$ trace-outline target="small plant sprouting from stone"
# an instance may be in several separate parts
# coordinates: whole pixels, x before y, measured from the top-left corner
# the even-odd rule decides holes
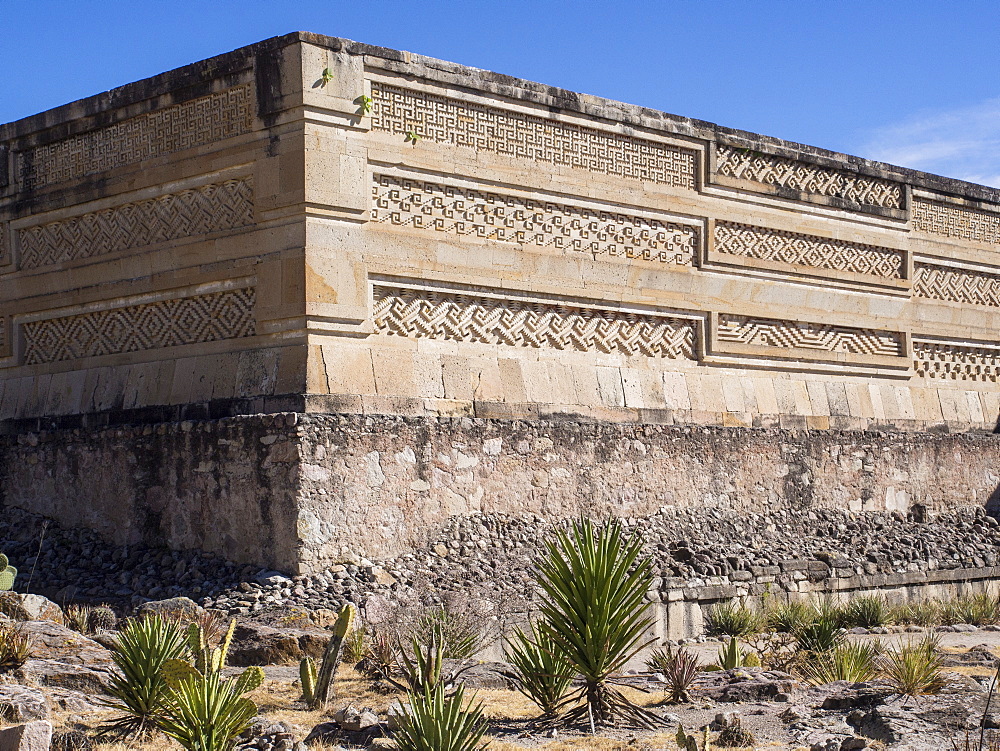
[[[354,103],[358,105],[359,109],[358,112],[361,116],[365,116],[371,113],[373,102],[373,98],[366,95],[361,95],[354,100]]]
[[[702,744],[700,750],[697,740],[693,734],[687,734],[682,725],[678,725],[677,731],[675,735],[675,740],[681,751],[710,751],[709,733],[707,725],[704,729]]]
[[[14,584],[17,574],[17,569],[9,564],[8,557],[0,552],[0,591],[8,591],[13,589]]]
[[[414,145],[418,143],[421,140],[422,136],[414,130],[410,129],[405,136],[406,142],[410,143]]]
[[[332,70],[328,67],[323,70],[321,77],[322,85],[324,88],[329,82],[333,80],[334,74]]]
[[[4,673],[19,669],[29,658],[33,643],[31,637],[23,632],[19,624],[0,624],[0,673]]]
[[[67,606],[64,612],[67,625],[72,629],[82,634],[87,634],[91,633],[91,618],[93,610],[91,606],[84,604],[72,604]]]

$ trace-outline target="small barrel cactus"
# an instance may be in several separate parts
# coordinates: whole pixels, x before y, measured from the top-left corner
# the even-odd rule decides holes
[[[8,591],[13,588],[15,579],[18,573],[16,568],[9,565],[9,561],[6,555],[0,553],[0,591]]]
[[[95,633],[113,630],[117,623],[117,617],[114,611],[108,605],[101,605],[89,611],[88,620],[88,627],[91,632]]]

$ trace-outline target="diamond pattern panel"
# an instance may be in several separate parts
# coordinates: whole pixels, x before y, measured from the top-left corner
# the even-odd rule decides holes
[[[716,150],[718,174],[729,177],[821,196],[838,197],[857,204],[897,209],[903,209],[903,187],[899,183],[861,176],[796,160],[763,154],[749,150],[719,145]]]
[[[256,293],[252,287],[196,296],[181,298],[25,323],[23,327],[26,364],[37,364],[250,336],[255,334],[254,306]]]
[[[513,300],[498,300],[466,295],[383,287],[375,287],[374,321],[376,330],[388,334],[408,337],[441,339],[511,346],[626,354],[677,359],[694,359],[695,321],[675,318],[614,312],[553,304],[530,303]]]
[[[913,201],[912,224],[915,229],[942,236],[983,243],[1000,244],[1000,213],[984,211],[970,208],[919,200]]]
[[[741,224],[719,221],[715,227],[715,251],[722,253],[823,269],[852,272],[885,279],[902,279],[904,271],[904,253],[891,249]]]
[[[20,155],[20,176],[24,189],[33,189],[94,174],[154,157],[213,142],[249,132],[253,122],[253,91],[249,83],[180,104],[164,108],[101,128],[28,150]]]
[[[639,138],[611,133],[576,125],[419,92],[381,83],[372,83],[372,128],[376,130],[403,135],[413,132],[429,141],[452,144],[542,163],[582,168],[594,172],[687,188],[695,188],[696,152]]]
[[[253,190],[249,177],[200,187],[82,215],[65,220],[19,230],[20,267],[27,269],[134,249],[162,242],[248,226],[253,223]]]
[[[960,381],[997,382],[1000,377],[1000,348],[996,347],[962,345],[944,342],[931,342],[913,341],[914,365],[917,376],[930,378]]]
[[[903,346],[900,333],[820,324],[752,318],[744,316],[719,315],[717,338],[724,342],[765,347],[802,349],[829,352],[886,356],[901,356]]]
[[[533,200],[488,191],[459,188],[421,180],[404,179],[382,175],[376,177],[374,182],[372,220],[379,223],[524,245],[528,244],[599,256],[623,257],[687,266],[693,265],[698,241],[698,228],[623,213],[591,209],[555,202]]]
[[[932,264],[916,263],[914,269],[914,295],[928,299],[1000,307],[1000,276],[971,270],[944,267]]]

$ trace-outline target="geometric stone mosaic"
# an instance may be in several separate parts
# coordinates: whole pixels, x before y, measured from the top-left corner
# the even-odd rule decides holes
[[[898,251],[880,247],[728,222],[717,221],[715,227],[715,250],[720,253],[818,268],[852,272],[887,279],[902,279],[904,267],[904,254]]]
[[[1000,307],[1000,276],[983,272],[923,263],[916,263],[914,269],[913,295],[921,298],[995,307]]]
[[[249,178],[231,180],[131,203],[25,229],[19,231],[20,267],[26,269],[118,252],[181,238],[240,228],[253,223],[253,190]]]
[[[951,343],[918,341],[914,340],[913,345],[914,367],[917,376],[951,380],[989,382],[996,383],[1000,377],[1000,347],[959,345]]]
[[[689,266],[693,265],[698,243],[698,231],[696,227],[626,214],[619,211],[600,210],[554,202],[517,197],[484,190],[460,188],[422,180],[408,179],[380,175],[376,176],[373,191],[372,221],[402,227],[409,227],[522,245],[527,244],[585,253],[595,256],[604,255]]]
[[[195,296],[173,299],[24,323],[23,328],[25,346],[24,359],[26,365],[48,363],[81,358],[250,336],[255,334],[254,304],[255,292],[252,287]]]
[[[854,328],[832,325],[762,319],[736,315],[723,314],[718,317],[717,337],[722,342],[768,347],[806,349],[827,352],[839,352],[866,355],[899,356],[903,354],[903,345],[901,335],[895,332]]]
[[[914,228],[929,233],[971,241],[986,243],[1000,244],[1000,213],[915,199],[913,203],[911,222]]]
[[[422,140],[458,145],[538,162],[576,167],[599,173],[686,188],[695,188],[696,156],[694,151],[636,137],[610,133],[578,125],[414,91],[378,82],[372,82],[372,129],[403,135],[414,131]]]
[[[598,310],[559,304],[546,304],[506,299],[501,300],[468,295],[389,287],[375,287],[374,322],[376,331],[405,337],[428,338],[511,346],[609,353],[678,359],[694,359],[695,320]]]
[[[161,155],[209,143],[251,131],[254,116],[253,91],[249,83],[127,119],[110,125],[25,151],[19,155],[20,177],[23,188],[28,190],[93,174]]]
[[[719,145],[716,149],[717,174],[725,176],[823,196],[839,197],[856,204],[899,209],[903,208],[903,187],[899,183],[858,175],[782,157],[763,154],[749,150]]]

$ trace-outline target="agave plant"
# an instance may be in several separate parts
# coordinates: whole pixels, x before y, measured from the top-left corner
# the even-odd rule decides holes
[[[188,653],[186,641],[176,624],[153,614],[141,619],[133,620],[119,633],[111,650],[111,657],[120,672],[111,678],[108,691],[113,698],[105,702],[106,706],[119,710],[124,715],[106,724],[100,734],[141,735],[155,727],[155,718],[163,711],[169,690],[161,671],[167,662],[185,657]]]
[[[823,685],[837,681],[863,682],[872,680],[880,674],[879,657],[883,651],[882,643],[876,641],[865,643],[859,642],[843,644],[830,650],[818,653],[813,659],[805,661],[802,667],[802,672],[807,681],[815,685]]]
[[[236,737],[250,726],[257,713],[257,705],[242,695],[262,685],[264,674],[262,668],[255,666],[247,669],[238,678],[224,679],[219,671],[209,669],[204,674],[182,660],[171,660],[164,666],[163,676],[170,690],[161,712],[156,718],[157,727],[189,751],[229,751]]]
[[[882,670],[895,692],[901,695],[915,697],[920,695],[937,693],[944,685],[941,659],[937,651],[938,641],[936,636],[930,635],[916,642],[910,642],[886,653],[883,658]]]
[[[739,645],[736,637],[731,637],[718,652],[718,668],[725,670],[730,670],[743,667],[760,667],[760,658],[755,652],[742,650]]]
[[[433,687],[428,687],[421,691],[411,692],[408,697],[408,711],[399,718],[399,729],[393,734],[396,745],[400,751],[479,751],[487,746],[483,739],[486,729],[481,703],[465,705],[464,688],[460,686],[450,692],[440,683]]]
[[[760,631],[763,625],[763,621],[760,613],[743,602],[735,599],[725,602],[717,603],[710,608],[707,618],[707,629],[708,634],[731,636],[737,637],[750,635]]]
[[[427,641],[432,631],[442,640],[444,657],[454,659],[469,659],[484,647],[485,636],[480,626],[471,619],[465,618],[443,606],[437,606],[427,610],[417,621],[413,628],[413,636],[423,643]]]
[[[573,679],[574,671],[573,666],[559,655],[556,645],[544,630],[532,624],[530,637],[519,628],[514,628],[505,648],[506,659],[514,668],[511,675],[518,690],[538,706],[544,719],[554,716]]]
[[[815,611],[806,603],[799,601],[788,601],[769,605],[765,610],[764,617],[767,627],[774,631],[792,634],[811,623],[815,618]]]
[[[868,628],[885,626],[890,620],[891,609],[884,595],[878,594],[861,595],[853,600],[848,604],[845,613],[846,618],[851,625]]]
[[[24,633],[19,624],[0,624],[0,673],[5,673],[20,668],[30,657],[33,641],[29,634]]]
[[[570,530],[558,530],[554,540],[547,543],[547,553],[539,565],[537,579],[543,594],[538,627],[554,645],[560,657],[569,663],[582,680],[580,688],[570,692],[563,700],[559,708],[574,707],[567,712],[566,722],[578,722],[587,718],[594,733],[596,725],[609,725],[622,718],[645,728],[661,724],[656,716],[628,700],[614,685],[617,676],[629,660],[655,640],[643,638],[653,621],[646,613],[645,596],[652,582],[651,560],[640,557],[642,542],[635,536],[626,539],[620,523],[612,522],[598,530],[589,519],[573,522]]]
[[[841,627],[839,618],[835,615],[820,615],[815,621],[799,629],[796,633],[799,649],[812,654],[817,654],[831,650],[841,645],[845,639],[845,633]]]

